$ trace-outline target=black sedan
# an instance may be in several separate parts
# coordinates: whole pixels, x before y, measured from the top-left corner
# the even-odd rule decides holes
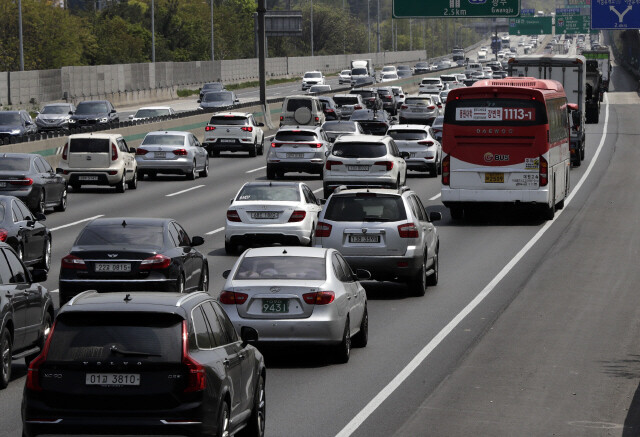
[[[364,133],[370,135],[378,135],[380,136],[385,135],[388,129],[394,122],[387,112],[383,110],[362,109],[362,110],[355,110],[351,116],[350,121],[354,121],[359,123]]]
[[[56,174],[48,162],[39,155],[23,153],[5,153],[0,156],[0,194],[18,197],[34,212],[44,213],[47,208],[53,208],[57,211],[65,211],[67,204],[67,185],[62,175]]]
[[[81,231],[69,254],[62,259],[59,280],[60,306],[81,292],[90,289],[101,291],[137,290],[142,291],[172,291],[181,293],[199,290],[207,291],[209,284],[208,264],[205,256],[194,248],[205,243],[202,237],[189,237],[181,225],[170,219],[142,218],[100,218],[92,221]]]
[[[51,233],[42,222],[46,217],[41,213],[32,213],[21,200],[13,196],[0,196],[0,241],[9,244],[25,265],[38,267],[36,268],[49,271],[51,256]]]

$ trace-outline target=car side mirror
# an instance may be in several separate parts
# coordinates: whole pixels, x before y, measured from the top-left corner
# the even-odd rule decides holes
[[[250,343],[254,343],[258,341],[259,337],[257,330],[251,327],[245,326],[244,325],[241,329],[241,333],[240,334],[242,342],[243,347]]]
[[[317,199],[319,200],[319,204],[321,205],[325,205],[326,204],[326,200],[328,200],[323,198],[321,199]]]
[[[68,114],[69,115],[73,115],[74,114],[73,111],[69,111]]]
[[[360,280],[367,280],[371,279],[372,275],[371,275],[370,271],[362,269],[357,269],[355,273],[355,279]]]
[[[225,279],[227,279],[230,274],[231,270],[226,270],[222,273],[222,277]]]
[[[239,99],[235,99],[234,102],[235,103],[240,103],[240,100]]]
[[[574,126],[579,126],[581,122],[581,111],[577,110],[579,111],[573,111],[572,114],[572,121]]]
[[[134,118],[134,115],[132,114],[127,117],[131,120]]]
[[[112,114],[114,114],[118,112],[114,109],[113,109],[109,112]]]
[[[47,281],[48,273],[46,270],[42,269],[34,269],[30,272],[31,274],[31,279],[32,283],[38,283]]]
[[[129,150],[130,153],[135,154],[136,152],[136,148],[132,147],[130,147]]]
[[[62,168],[56,168],[55,173],[58,174],[63,174],[64,172]]]
[[[205,241],[204,240],[201,236],[193,236],[191,240],[191,246],[194,247],[203,245]]]
[[[44,221],[46,220],[46,216],[45,214],[40,212],[36,212],[34,215],[36,221]]]
[[[442,214],[439,212],[431,212],[429,215],[429,219],[433,222],[438,221],[442,219]]]

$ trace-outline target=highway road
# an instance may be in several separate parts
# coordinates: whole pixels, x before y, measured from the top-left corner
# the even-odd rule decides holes
[[[365,282],[369,302],[370,338],[367,348],[353,350],[349,364],[335,366],[321,349],[267,350],[267,436],[538,436],[640,436],[640,394],[636,394],[640,377],[640,362],[637,344],[640,315],[637,296],[640,199],[640,157],[637,130],[640,117],[634,109],[640,102],[634,81],[618,68],[614,69],[610,91],[598,125],[588,125],[586,161],[571,171],[572,195],[554,221],[544,222],[525,211],[488,214],[470,222],[454,223],[439,200],[440,180],[411,176],[407,184],[417,191],[429,211],[442,211],[444,220],[437,223],[441,241],[439,285],[429,289],[425,297],[410,297],[401,284]],[[193,181],[171,176],[140,182],[137,190],[118,194],[109,189],[96,188],[70,193],[68,211],[48,214],[47,224],[53,231],[53,265],[46,287],[56,291],[59,263],[88,219],[99,216],[172,217],[182,224],[191,235],[202,235],[207,243],[200,249],[208,255],[212,281],[209,293],[217,297],[223,285],[222,272],[232,266],[236,257],[224,255],[223,234],[226,207],[243,182],[265,178],[264,157],[247,158],[228,154],[211,161],[210,177]],[[10,387],[0,393],[0,437],[21,435],[20,409],[25,367],[16,363]],[[303,180],[320,193],[322,181],[289,173],[288,180]]]

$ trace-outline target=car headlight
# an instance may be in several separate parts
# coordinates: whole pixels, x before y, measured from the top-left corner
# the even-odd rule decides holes
[[[16,135],[21,133],[21,130],[19,129],[12,129],[11,132],[12,135]]]
[[[110,120],[106,117],[99,119],[99,122],[102,123],[106,123]]]

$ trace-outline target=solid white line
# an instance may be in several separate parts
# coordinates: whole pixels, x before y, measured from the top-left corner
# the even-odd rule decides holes
[[[85,222],[98,218],[103,217],[103,215],[96,215],[96,216],[84,219],[70,223],[53,228],[50,229],[50,231],[54,231],[72,226]]]
[[[247,171],[246,172],[247,174],[255,172],[262,170],[266,168],[266,166],[263,166],[261,167]]]
[[[225,228],[223,227],[219,227],[221,228],[218,228],[212,231],[206,233],[205,235],[212,235],[219,232],[224,230]]]
[[[53,294],[55,293],[58,293],[59,291],[59,289],[55,289],[55,290],[48,291]]]
[[[319,192],[323,190],[323,188],[319,188],[317,189],[312,191],[314,194]]]
[[[438,194],[428,199],[431,200],[429,201],[435,200],[441,197],[441,193],[438,193]]]
[[[527,253],[553,224],[565,209],[558,212],[553,220],[548,221],[533,237],[470,303],[451,320],[393,379],[338,433],[335,437],[347,437],[351,435],[422,363],[431,353],[460,323],[470,313],[490,294],[497,285]],[[598,157],[605,142],[608,124],[609,114],[608,100],[605,93],[606,108],[603,134],[600,143],[588,168],[570,195],[565,199],[565,208],[571,201],[590,173]]]
[[[200,188],[206,186],[204,185],[198,185],[187,189],[176,192],[175,193],[167,194],[166,197],[172,197],[186,192]]]

